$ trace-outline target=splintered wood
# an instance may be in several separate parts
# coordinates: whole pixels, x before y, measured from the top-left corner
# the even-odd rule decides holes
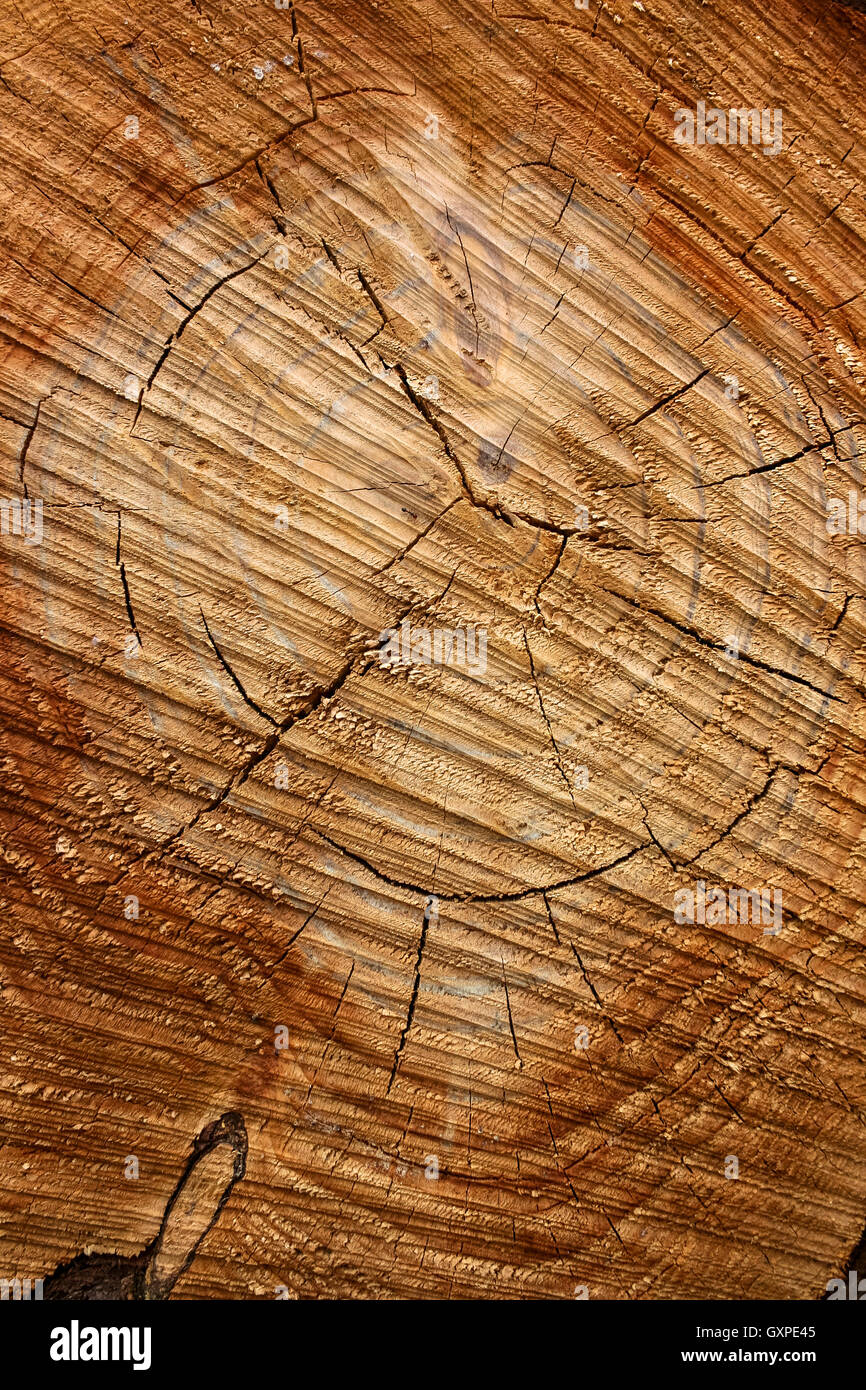
[[[3,1278],[43,1278],[57,1298],[106,1280],[129,1296],[192,1298],[818,1298],[847,1265],[866,1223],[864,911],[866,534],[864,14],[835,2],[522,0],[520,4],[155,1],[23,2],[2,18],[2,678],[2,1013],[5,1035]],[[187,1227],[176,1203],[201,1136],[243,1135],[245,1174],[230,1144],[187,1190],[211,1206]]]

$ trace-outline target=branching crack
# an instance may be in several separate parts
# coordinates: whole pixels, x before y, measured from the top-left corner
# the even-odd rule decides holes
[[[273,726],[277,727],[277,721],[260,706],[249,696],[241,682],[224,656],[211,631],[202,609],[199,604],[201,617],[209,641],[220,663],[244,701],[254,712]]]
[[[25,478],[25,470],[27,453],[39,423],[40,411],[46,397],[37,402],[34,419],[27,433],[22,445],[19,461],[19,484],[22,489],[24,498],[30,498]]]
[[[166,341],[162,352],[150,374],[146,384],[140,391],[135,415],[130,433],[134,431],[142,410],[145,395],[150,391],[159,372],[174,345],[178,342],[188,326],[204,306],[222,286],[251,269],[261,261],[267,253],[267,249],[249,262],[216,281],[205,293],[199,303],[191,309]]]
[[[730,1101],[715,1081],[711,1083],[718,1094],[731,1111],[736,1115],[741,1122],[743,1121],[743,1116],[736,1106]]]
[[[691,865],[711,850],[717,847],[722,841],[730,836],[733,831],[751,812],[754,808],[769,792],[776,775],[782,765],[776,762],[770,769],[764,785],[749,798],[743,810],[737,814],[726,828],[717,838],[687,861],[687,865]]]
[[[548,919],[554,935],[556,942],[561,945],[561,940],[555,920],[553,916],[549,901],[547,897],[546,892],[542,892],[541,896],[544,903]]]
[[[660,851],[671,868],[675,871],[679,867],[663,844],[658,839],[649,823],[648,816],[648,812],[642,801],[638,801],[644,813],[644,825],[652,841]]]
[[[453,508],[460,499],[456,497],[437,513],[422,530],[384,565],[378,570],[373,572],[376,576],[386,573],[404,558],[410,550],[429,534],[447,512]]]
[[[519,901],[535,895],[549,893],[593,879],[627,862],[649,847],[649,842],[636,846],[605,864],[581,874],[575,875],[544,885],[538,885],[506,893],[492,894],[467,893],[455,894],[437,893],[440,901],[460,903],[503,903]],[[391,877],[376,867],[368,860],[314,827],[312,832],[338,852],[365,869],[376,878],[392,887],[427,898],[427,890],[418,885]]]
[[[539,686],[533,657],[525,628],[523,632],[525,647],[529,661],[531,674],[541,714],[547,729],[554,752],[558,769],[574,809],[577,810],[570,781],[566,774],[558,745],[545,709]]]
[[[269,154],[292,136],[295,132],[312,123],[317,119],[317,112],[298,121],[266,145],[260,147],[227,171],[200,182],[187,189],[175,200],[175,204],[182,202],[190,193],[212,187],[229,179],[246,169],[258,159]]]
[[[849,425],[830,433],[828,438],[807,446],[794,454],[772,462],[758,466],[748,471],[729,475],[711,482],[695,485],[704,489],[717,487],[733,480],[746,479],[773,471],[826,447],[833,447],[837,435],[845,432],[853,426]]]
[[[121,536],[121,528],[122,520],[120,510],[117,514],[117,530],[115,564],[119,569],[123,590],[126,610],[131,630],[134,634],[139,645],[143,650],[143,643],[136,622],[132,605],[130,591],[124,563],[120,560]]]
[[[423,956],[431,915],[437,910],[437,898],[433,895],[428,895],[424,911],[414,973],[413,987],[406,1020],[396,1050],[386,1093],[390,1093],[397,1072],[404,1047],[413,1021],[420,984]]]
[[[561,536],[556,556],[548,573],[541,578],[537,586],[534,596],[534,605],[542,625],[546,628],[547,624],[540,606],[540,599],[541,591],[554,577],[565,552],[568,541],[567,536]]]
[[[578,952],[572,942],[571,948],[580,968],[583,978],[600,1010],[622,1046],[624,1041],[616,1025],[608,1013],[589,976]]]
[[[131,628],[135,635],[139,645],[143,648],[143,643],[136,622],[132,606],[128,581],[126,575],[125,566],[122,562],[119,567],[124,594],[126,610]]]
[[[708,367],[704,369],[691,381],[671,392],[639,415],[636,419],[620,427],[626,429],[633,428],[667,406],[690,390],[709,374],[712,369]]]
[[[849,594],[845,596],[842,608],[830,629],[830,633],[835,633],[839,628],[846,617],[849,605],[851,601],[862,597],[861,595]]]
[[[382,321],[381,327],[387,326],[389,322],[388,316],[380,299],[373,289],[369,281],[359,267],[356,272],[359,281],[364,291],[374,306]]]
[[[359,266],[355,270],[355,274],[363,292],[374,308],[381,321],[379,326],[360,346],[366,347],[390,322],[384,306],[369,280]],[[321,243],[329,260],[342,278],[343,270],[337,256],[323,237]],[[367,366],[362,356],[361,361]]]
[[[451,444],[445,429],[424,398],[419,395],[411,385],[405,367],[399,362],[389,362],[377,353],[381,366],[387,372],[395,372],[409,401],[436,434],[446,455],[456,469],[465,499],[474,507],[485,511],[499,521],[513,526],[519,521],[533,529],[560,536],[565,539],[582,532],[584,528],[578,525],[566,526],[545,520],[478,496],[469,480],[465,467]],[[390,323],[385,308],[360,268],[355,271],[361,287],[381,318],[383,327]],[[336,256],[323,239],[322,244],[330,260],[341,275],[342,269]],[[377,329],[366,342],[372,341],[382,329]]]
[[[307,89],[310,101],[314,120],[318,117],[317,105],[310,77],[306,70],[303,43],[298,30],[297,18],[294,0],[289,0],[289,6],[292,28],[292,37],[298,52],[298,69]]]
[[[457,237],[460,246],[468,281],[471,304],[471,316],[473,320],[475,329],[475,356],[478,357],[480,341],[480,332],[477,307],[472,279],[467,255],[460,230],[451,220],[449,209],[446,204],[446,218],[450,227]]]
[[[287,232],[287,223],[285,219],[285,211],[276,188],[271,178],[263,168],[258,155],[254,161],[256,169],[262,182],[274,201],[279,211],[279,216],[274,215],[273,219],[276,226],[281,235],[285,236]]]
[[[726,643],[705,637],[695,629],[651,607],[614,590],[604,590],[640,612],[648,614],[669,625],[696,641],[700,645],[713,650],[725,652],[729,649]],[[826,691],[804,677],[779,669],[756,657],[740,652],[737,660],[755,668],[793,682],[811,690],[825,699],[844,704],[849,703],[841,697]]]
[[[139,855],[125,871],[136,863],[154,857],[159,859],[206,815],[212,812],[224,803],[231,793],[243,785],[254,771],[271,753],[285,734],[317,711],[325,703],[333,698],[356,670],[363,674],[376,658],[366,649],[349,658],[331,682],[310,694],[305,701],[277,724],[258,750],[254,751],[240,769],[233,774],[225,786],[218,792],[183,825],[158,846]],[[397,625],[417,607],[417,601],[412,601],[396,617],[393,625]],[[440,602],[453,580],[454,575],[436,601]]]
[[[485,511],[499,521],[512,526],[520,522],[536,530],[566,538],[582,533],[583,527],[576,524],[569,527],[535,517],[499,502],[492,502],[477,496],[470,482],[464,466],[450,443],[446,431],[427,403],[412,387],[405,369],[400,363],[389,363],[379,355],[379,359],[384,369],[396,373],[409,400],[436,433],[448,458],[454,465],[461,481],[464,497],[472,506]]]
[[[504,962],[501,957],[504,988],[507,1010],[510,1031],[515,1055],[519,1068],[523,1068],[523,1062],[519,1050],[515,1031],[509,993],[507,977],[507,973],[505,969]]]
[[[19,468],[19,484],[25,499],[30,499],[25,477],[25,470],[28,452],[40,421],[40,416],[43,405],[55,395],[58,391],[65,390],[72,395],[78,396],[79,393],[57,385],[37,402],[33,421],[31,425],[26,427],[27,431],[21,450],[18,462]],[[13,419],[13,423],[23,427],[23,423]],[[12,419],[13,417],[4,416],[3,418]]]
[[[335,268],[340,276],[342,276],[342,269],[335,254],[323,237],[321,243],[329,260]]]

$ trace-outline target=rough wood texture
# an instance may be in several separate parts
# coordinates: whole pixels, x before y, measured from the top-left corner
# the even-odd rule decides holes
[[[863,493],[866,125],[862,110],[866,16],[830,0],[543,3],[259,4],[23,0],[2,18],[2,495],[44,504],[42,544],[8,533],[2,547],[3,875],[2,1017],[12,1045],[2,1155],[7,1204],[2,1273],[41,1277],[84,1253],[115,1254],[138,1270],[201,1133],[231,1111],[249,1135],[246,1173],[218,1214],[223,1167],[211,1181],[215,1220],[174,1286],[173,1297],[575,1297],[819,1297],[860,1239],[866,1214],[863,909],[866,574],[861,536],[827,532],[830,500]],[[675,112],[698,104],[783,112],[781,150],[676,144]],[[781,892],[783,924],[677,922],[675,894],[699,883]],[[476,665],[384,660],[382,634],[408,621],[410,633],[475,628]]]

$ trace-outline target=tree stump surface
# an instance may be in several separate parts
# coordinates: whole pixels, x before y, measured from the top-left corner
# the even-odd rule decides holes
[[[817,1298],[847,1266],[866,1222],[864,892],[866,563],[857,521],[866,439],[866,122],[862,113],[866,15],[830,0],[698,4],[681,1],[397,3],[21,2],[0,27],[3,258],[0,441],[3,497],[41,512],[41,535],[2,534],[2,941],[4,1276],[56,1278],[55,1297],[121,1279],[124,1296],[221,1297]],[[677,144],[678,110],[780,110],[782,146]],[[675,907],[716,887],[781,903],[781,920],[684,920]],[[848,530],[827,528],[839,498]]]

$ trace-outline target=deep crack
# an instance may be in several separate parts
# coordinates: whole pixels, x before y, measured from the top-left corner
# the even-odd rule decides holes
[[[389,1094],[396,1076],[405,1044],[413,1021],[419,991],[423,956],[431,917],[435,910],[438,914],[437,895],[429,895],[425,906],[415,965],[412,993],[410,999],[407,1016],[395,1053],[386,1093]]]

